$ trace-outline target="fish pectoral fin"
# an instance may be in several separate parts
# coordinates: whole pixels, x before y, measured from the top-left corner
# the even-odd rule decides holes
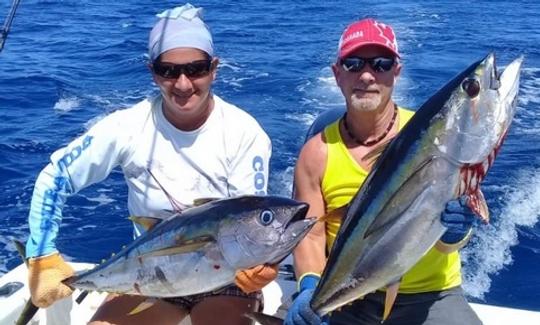
[[[327,221],[333,219],[337,219],[341,220],[346,213],[348,209],[349,205],[347,204],[345,205],[340,207],[332,210],[327,213],[319,218],[318,219],[317,221]]]
[[[147,231],[154,227],[162,221],[162,219],[149,217],[131,216],[127,218],[137,224],[141,226]]]
[[[198,198],[193,201],[193,206],[199,206],[207,203],[210,202],[215,201],[220,199],[218,198]]]
[[[148,298],[142,302],[138,305],[132,310],[127,314],[130,316],[131,316],[141,312],[153,306],[158,300],[159,299],[153,298]]]
[[[147,253],[140,255],[141,258],[181,254],[190,253],[196,251],[209,244],[215,242],[215,238],[212,236],[206,235],[179,242],[176,245],[157,250],[151,251]]]
[[[387,286],[385,299],[385,303],[382,322],[383,321],[384,322],[388,317],[392,309],[392,308],[397,296],[400,284],[400,282],[399,281]]]
[[[478,187],[478,190],[468,195],[468,205],[475,214],[485,223],[489,223],[490,213],[484,196],[482,191]]]

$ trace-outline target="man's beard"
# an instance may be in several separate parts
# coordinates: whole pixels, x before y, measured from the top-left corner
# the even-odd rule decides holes
[[[377,109],[381,103],[381,99],[380,96],[376,96],[367,98],[359,98],[354,94],[353,94],[350,99],[350,105],[354,110],[366,112],[373,111],[377,110]]]

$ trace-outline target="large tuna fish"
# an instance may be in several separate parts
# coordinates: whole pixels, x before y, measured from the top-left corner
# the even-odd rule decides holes
[[[315,218],[305,218],[308,207],[306,203],[301,203],[287,198],[271,196],[245,196],[234,198],[218,200],[185,210],[160,223],[138,238],[127,247],[107,261],[96,267],[66,280],[66,284],[74,288],[159,297],[185,296],[214,290],[234,282],[236,271],[267,263],[276,264],[286,257],[311,228],[315,222]]]
[[[446,229],[440,222],[440,215],[448,201],[464,195],[468,196],[470,206],[484,221],[488,221],[488,210],[479,186],[493,162],[511,123],[516,107],[520,70],[523,58],[519,58],[512,62],[499,77],[496,71],[494,54],[489,54],[486,58],[473,64],[447,84],[422,105],[398,136],[393,139],[377,160],[366,180],[346,209],[346,215],[328,259],[320,281],[314,293],[311,303],[313,310],[322,316],[346,304],[380,288],[392,286],[386,303],[391,306],[401,277],[437,242]],[[277,324],[276,319],[257,314],[248,315],[264,324]],[[386,307],[385,318],[390,309]]]

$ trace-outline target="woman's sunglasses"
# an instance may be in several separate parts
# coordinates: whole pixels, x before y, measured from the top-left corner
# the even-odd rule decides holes
[[[385,72],[390,71],[395,63],[396,62],[394,58],[382,57],[367,58],[355,57],[348,57],[341,60],[341,64],[344,69],[349,72],[360,72],[365,66],[367,62],[374,72]]]
[[[176,64],[165,62],[154,62],[152,65],[152,69],[155,74],[161,77],[169,79],[177,79],[183,74],[189,78],[197,78],[205,76],[210,72],[212,63],[212,59],[207,59],[205,60],[199,60],[184,64]]]

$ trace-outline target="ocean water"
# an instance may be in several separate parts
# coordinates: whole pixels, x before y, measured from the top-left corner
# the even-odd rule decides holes
[[[335,58],[338,39],[344,27],[355,19],[372,16],[392,25],[397,33],[404,66],[394,97],[401,106],[417,108],[448,80],[470,64],[494,50],[499,65],[504,66],[519,55],[525,55],[517,113],[505,144],[482,186],[493,216],[490,225],[477,225],[473,240],[463,252],[465,288],[472,300],[540,311],[540,117],[540,6],[536,0],[496,1],[296,1],[247,1],[198,1],[191,4],[204,7],[206,20],[213,32],[217,53],[221,60],[215,92],[255,116],[272,138],[274,151],[271,163],[270,193],[290,196],[293,167],[307,128],[320,111],[343,105],[343,100],[334,82],[330,67]],[[30,0],[21,2],[4,50],[0,54],[0,225],[0,275],[21,263],[11,240],[15,238],[25,240],[28,234],[26,219],[35,179],[52,152],[86,130],[94,121],[115,110],[127,107],[156,92],[148,71],[146,50],[147,38],[156,13],[179,4],[175,1]],[[75,261],[98,262],[131,240],[131,223],[127,220],[126,190],[121,173],[116,170],[106,181],[87,188],[68,200],[58,241],[59,250]],[[11,0],[0,2],[0,18],[7,15]]]

